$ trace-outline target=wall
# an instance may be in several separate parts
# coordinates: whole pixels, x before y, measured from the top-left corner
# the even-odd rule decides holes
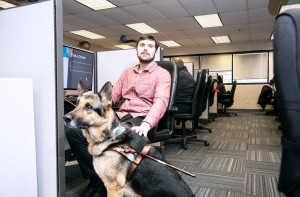
[[[36,147],[36,161],[31,160],[27,156],[28,160],[19,160],[19,166],[26,162],[36,162],[37,168],[37,176],[38,196],[45,197],[54,197],[58,196],[58,185],[57,139],[57,120],[63,116],[57,113],[57,104],[63,97],[63,84],[57,84],[56,78],[63,79],[59,77],[56,72],[64,73],[62,67],[56,67],[56,53],[55,14],[55,4],[54,0],[51,0],[43,2],[21,7],[0,11],[0,24],[1,28],[0,35],[1,39],[0,52],[0,78],[25,78],[32,79],[34,118],[35,139]],[[23,148],[16,144],[10,147],[3,147],[0,143],[0,148],[8,151],[17,157],[22,153]],[[28,115],[23,111],[15,111],[15,117],[8,120],[12,124],[21,124],[18,120],[23,118]],[[17,179],[24,174],[20,174],[15,178],[16,182],[10,186],[10,190],[19,190],[25,184],[35,184],[34,182],[22,183],[18,184]],[[13,100],[4,92],[0,95],[7,98],[5,105],[18,105],[18,102],[10,103]],[[56,85],[60,88],[61,96],[57,94]],[[1,132],[4,136],[4,132],[9,135],[10,130],[4,131],[2,127]],[[12,196],[9,194],[0,194],[0,196]],[[22,94],[19,94],[19,99],[22,99]],[[29,131],[23,130],[23,134]],[[18,169],[6,169],[14,171]],[[13,90],[19,92],[18,88]],[[6,177],[2,177],[1,180],[6,179]],[[31,196],[24,194],[20,196]],[[62,50],[58,51],[62,54]]]

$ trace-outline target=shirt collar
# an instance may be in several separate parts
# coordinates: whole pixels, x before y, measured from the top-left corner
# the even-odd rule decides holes
[[[148,69],[145,70],[147,71],[149,71],[147,72],[152,73],[158,65],[157,64],[155,61],[152,63],[151,64],[148,68]],[[139,64],[138,64],[132,69],[136,72],[138,72],[138,70]]]

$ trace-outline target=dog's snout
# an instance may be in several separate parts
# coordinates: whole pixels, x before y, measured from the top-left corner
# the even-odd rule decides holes
[[[65,123],[68,124],[70,123],[72,119],[70,115],[65,115],[63,118]]]

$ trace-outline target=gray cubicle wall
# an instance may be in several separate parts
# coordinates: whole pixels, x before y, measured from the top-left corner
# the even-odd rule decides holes
[[[0,120],[0,125],[7,125],[7,128],[1,128],[1,141],[7,143],[0,143],[0,153],[3,159],[11,160],[3,165],[3,161],[0,170],[1,174],[0,183],[1,187],[0,196],[30,196],[53,197],[60,196],[59,191],[58,168],[57,155],[58,151],[57,146],[58,143],[57,138],[58,128],[62,128],[60,120],[63,114],[63,85],[62,81],[63,75],[63,68],[59,66],[60,60],[62,66],[62,49],[56,46],[61,45],[62,35],[55,33],[56,28],[55,17],[60,16],[56,11],[62,9],[56,7],[62,3],[56,0],[50,0],[39,3],[0,11],[0,24],[1,28],[0,35],[1,39],[0,52],[0,77],[4,82],[0,85],[13,88],[9,95],[5,92],[1,92],[2,101],[1,105],[15,113],[7,113],[0,109],[0,113],[6,117],[5,123]],[[20,127],[20,119],[29,121],[33,124],[33,128],[29,128],[30,124]],[[24,105],[23,98],[29,101],[26,111],[20,110],[25,108],[19,104]],[[25,84],[29,84],[27,90],[26,94],[18,88],[23,88]],[[3,158],[3,152],[9,152],[11,158]],[[16,136],[14,141],[8,140],[12,133]],[[21,84],[18,86],[14,85],[8,81],[14,81]],[[33,167],[24,169],[24,165],[28,165]],[[16,125],[13,130],[6,130],[12,128],[11,125]],[[12,183],[6,182],[10,179],[14,179]],[[60,53],[60,56],[56,57],[56,53]],[[58,112],[57,108],[61,108],[61,112]],[[31,191],[26,189],[31,186]],[[29,118],[33,115],[33,119]],[[30,101],[30,94],[32,98]]]

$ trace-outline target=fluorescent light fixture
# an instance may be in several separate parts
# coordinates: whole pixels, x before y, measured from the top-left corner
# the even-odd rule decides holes
[[[151,27],[144,23],[137,23],[133,24],[127,24],[125,25],[131,28],[140,33],[144,34],[159,33],[159,32]]]
[[[107,9],[117,7],[117,6],[113,4],[106,0],[75,0],[78,2],[86,6],[92,8],[90,9],[98,10]]]
[[[220,36],[216,37],[211,37],[213,41],[217,44],[224,43],[231,43],[231,42],[228,36]]]
[[[223,26],[223,25],[220,19],[218,14],[209,14],[211,15],[206,15],[194,16],[194,17],[197,21],[203,28],[214,27]]]
[[[177,47],[182,46],[176,42],[172,40],[168,41],[161,41],[159,42],[168,47]]]
[[[81,36],[91,39],[100,39],[105,38],[105,37],[94,33],[86,30],[79,30],[75,31],[70,31],[71,33]]]
[[[6,9],[16,7],[16,5],[10,3],[0,0],[0,6],[1,8]]]
[[[280,13],[281,13],[289,9],[299,8],[298,9],[300,8],[300,4],[293,4],[291,5],[286,5],[282,6],[279,12]]]
[[[130,49],[135,48],[129,45],[113,45],[116,47],[123,49]]]

